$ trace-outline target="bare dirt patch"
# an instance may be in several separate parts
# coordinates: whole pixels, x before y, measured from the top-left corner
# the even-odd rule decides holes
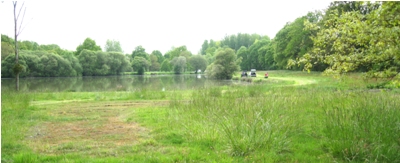
[[[105,150],[110,151],[116,150],[120,147],[125,146],[131,146],[136,144],[143,140],[150,138],[150,131],[139,124],[134,122],[127,122],[126,117],[134,113],[132,108],[159,106],[164,106],[168,105],[168,101],[144,101],[138,102],[116,101],[104,102],[82,102],[60,103],[41,106],[39,107],[47,107],[45,114],[49,115],[49,119],[41,123],[36,126],[32,127],[27,137],[28,144],[36,151],[41,153],[56,154],[68,152],[77,152],[89,154],[97,154],[101,151]]]

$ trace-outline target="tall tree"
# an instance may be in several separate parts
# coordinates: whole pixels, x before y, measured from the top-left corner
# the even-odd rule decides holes
[[[324,71],[329,74],[341,74],[349,72],[358,71],[367,72],[368,77],[387,78],[392,79],[400,73],[400,50],[399,43],[400,31],[399,27],[400,17],[398,16],[400,12],[400,3],[394,2],[383,2],[379,9],[370,12],[364,15],[362,12],[356,11],[345,12],[340,15],[338,10],[331,11],[330,20],[325,21],[323,25],[329,27],[318,31],[316,35],[312,37],[314,44],[313,49],[295,62],[290,63],[305,64],[305,69],[309,70],[315,66],[315,64],[323,63],[330,66]],[[319,28],[316,24],[308,23],[307,27],[314,30]]]
[[[193,69],[197,72],[198,69],[199,71],[199,69],[203,71],[206,69],[207,65],[207,61],[203,55],[195,55],[189,58],[189,62]]]
[[[206,55],[206,51],[208,47],[208,40],[205,40],[202,45],[201,52],[202,55]]]
[[[150,71],[159,71],[160,69],[160,62],[159,64],[158,59],[156,55],[152,54],[150,54],[150,69],[149,67]]]
[[[16,13],[17,7],[17,1],[13,1],[14,13],[14,40],[15,58],[15,64],[13,68],[13,70],[16,76],[16,90],[19,91],[19,74],[24,70],[24,66],[20,65],[19,63],[19,59],[18,42],[18,37],[21,33],[23,29],[21,29],[23,22],[25,14],[26,8],[23,7],[24,6],[24,2],[22,5],[19,10],[18,14]],[[19,25],[18,31],[17,29],[18,21],[20,17],[21,11],[24,8],[24,12],[23,13],[21,22]]]
[[[119,52],[123,53],[121,46],[119,41],[118,41],[107,39],[106,44],[104,48],[106,52]]]
[[[250,70],[251,67],[250,64],[249,56],[247,48],[245,46],[242,46],[238,49],[237,54],[237,55],[240,59],[240,57],[242,58],[242,62],[241,62],[240,66],[242,70]]]
[[[167,59],[165,59],[162,63],[160,69],[162,71],[166,72],[171,71],[171,65],[169,60]]]
[[[76,49],[75,55],[79,55],[80,54],[82,50],[86,49],[87,50],[96,51],[100,51],[102,50],[100,46],[96,45],[96,42],[90,38],[86,38],[83,43],[84,44],[80,44]]]
[[[153,50],[151,54],[156,56],[157,58],[158,63],[161,64],[164,60],[165,59],[161,52],[158,50]]]
[[[135,57],[142,57],[149,61],[149,55],[145,52],[145,48],[143,48],[143,47],[139,45],[139,46],[136,47],[134,51],[133,51],[131,56],[133,60]]]
[[[183,56],[178,56],[180,57],[176,57],[171,60],[171,63],[173,67],[173,69],[176,74],[180,74],[185,71],[186,65],[187,67],[186,62],[186,58]]]
[[[217,52],[216,57],[215,55],[215,60],[212,64],[208,66],[206,72],[209,77],[219,79],[231,79],[233,76],[234,72],[239,70],[240,68],[237,59],[236,55],[233,49],[229,48],[225,48]]]
[[[146,70],[150,65],[150,64],[147,59],[144,58],[140,56],[138,56],[134,58],[132,62],[132,67],[134,71],[137,71],[138,75],[143,75]]]

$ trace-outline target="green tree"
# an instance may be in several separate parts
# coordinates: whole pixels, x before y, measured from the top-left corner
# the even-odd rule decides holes
[[[11,46],[13,45],[6,42],[3,42],[2,40],[1,45],[1,60],[3,60],[8,56],[13,54],[14,52],[14,48]]]
[[[80,44],[76,49],[75,55],[79,55],[84,49],[94,51],[100,51],[102,50],[100,46],[96,45],[96,42],[90,38],[86,38],[83,43],[84,44]]]
[[[106,43],[104,48],[106,52],[119,52],[123,53],[121,46],[119,41],[118,41],[107,39]]]
[[[172,71],[171,70],[171,65],[169,60],[167,59],[166,59],[162,62],[160,70],[166,72]]]
[[[172,47],[172,49],[165,54],[168,55],[169,58],[173,58],[177,57],[182,56],[188,57],[191,56],[191,52],[188,51],[186,46],[182,46],[178,47]]]
[[[135,57],[140,57],[144,58],[149,61],[149,55],[145,52],[145,48],[144,48],[141,46],[137,46],[134,51],[133,51],[131,56],[133,60]]]
[[[159,71],[160,69],[160,63],[158,63],[158,59],[156,55],[152,54],[150,54],[150,71]]]
[[[157,58],[158,63],[161,64],[164,60],[165,59],[161,52],[158,50],[153,50],[151,54],[156,56]]]
[[[178,56],[180,57],[176,57],[171,60],[171,64],[173,68],[173,70],[175,73],[176,74],[180,74],[184,72],[187,65],[186,62],[186,58],[183,56]]]
[[[400,3],[392,2],[383,2],[379,9],[372,11],[365,15],[358,11],[345,12],[340,15],[338,11],[332,11],[329,20],[325,21],[323,25],[329,27],[321,30],[312,38],[314,42],[314,46],[312,50],[296,61],[292,61],[289,65],[298,64],[304,64],[306,70],[310,70],[314,66],[321,62],[330,66],[324,71],[329,74],[341,74],[354,71],[366,71],[369,77],[386,78],[391,79],[399,74],[400,68],[400,52],[399,43],[400,31],[399,27],[400,18],[394,13],[400,13]],[[319,29],[318,24],[308,23],[307,27],[313,30]]]
[[[212,64],[208,66],[206,71],[207,75],[211,78],[222,79],[230,79],[232,78],[234,73],[240,69],[239,64],[238,66],[236,55],[233,49],[229,48],[225,48],[217,52],[215,60]]]
[[[19,42],[20,46],[19,45],[20,50],[39,50],[39,44],[33,41],[23,41]]]
[[[139,56],[137,56],[133,59],[132,63],[132,67],[134,71],[137,71],[138,75],[143,75],[146,70],[146,68],[147,70],[150,64],[147,59],[144,59],[146,58]]]
[[[207,68],[207,61],[203,55],[195,55],[189,58],[189,62],[192,67],[195,71],[199,70],[199,69],[203,71]]]
[[[205,40],[202,45],[201,52],[202,55],[206,55],[206,51],[208,47],[208,40]]]
[[[79,55],[78,54],[78,59],[82,67],[82,75],[85,76],[91,76],[96,75],[95,71],[97,63],[97,59],[96,52],[84,49],[84,51],[83,49]]]
[[[240,59],[240,57],[242,58],[242,62],[241,62],[240,66],[242,70],[250,70],[251,66],[250,65],[250,56],[249,56],[247,48],[245,46],[241,46],[237,52],[237,55]]]
[[[246,63],[247,61],[248,66],[251,66],[246,70],[253,69],[265,69],[266,65],[265,62],[265,58],[266,50],[264,47],[271,43],[269,37],[262,37],[264,38],[260,40],[256,40],[255,43],[252,44],[248,50],[249,58],[248,56]],[[243,60],[242,63],[244,62]]]
[[[268,70],[273,70],[277,68],[274,58],[274,52],[275,52],[273,40],[272,39],[271,43],[266,46],[262,47],[263,49],[261,50],[265,51],[265,69]]]

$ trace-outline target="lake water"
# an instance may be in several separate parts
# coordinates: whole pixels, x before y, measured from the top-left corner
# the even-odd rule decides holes
[[[112,76],[80,77],[63,77],[41,78],[20,78],[20,91],[53,92],[67,91],[78,92],[87,92],[110,91],[131,91],[144,89],[151,90],[160,90],[160,91],[193,89],[216,86],[227,85],[235,83],[230,80],[217,80],[207,79],[204,75],[186,74],[181,75],[134,75]],[[15,90],[15,79],[1,79],[1,90]]]

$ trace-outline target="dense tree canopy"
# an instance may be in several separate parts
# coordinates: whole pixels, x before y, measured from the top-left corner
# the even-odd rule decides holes
[[[24,69],[19,76],[24,77],[29,77],[33,76],[40,77],[47,77],[68,76],[81,76],[82,69],[78,61],[72,54],[63,56],[58,55],[44,51],[20,51],[19,62],[23,65]],[[15,75],[12,71],[12,67],[15,62],[15,57],[11,55],[6,57],[2,64],[2,77],[12,77]]]
[[[168,59],[165,59],[162,63],[160,69],[160,71],[167,72],[172,70],[170,62]]]
[[[96,42],[90,38],[86,38],[83,43],[84,44],[80,44],[76,49],[75,55],[79,55],[84,49],[94,51],[100,51],[102,50],[100,46],[96,45]]]
[[[170,62],[171,62],[172,68],[175,74],[180,74],[184,72],[186,68],[187,64],[186,62],[186,58],[184,56],[181,56],[173,58]]]
[[[237,62],[237,57],[233,49],[229,48],[226,48],[219,50],[216,55],[215,61],[210,65],[207,68],[206,73],[210,78],[223,79],[230,79],[232,78],[234,73],[240,69],[239,65]]]
[[[150,65],[150,64],[147,59],[144,59],[146,58],[140,56],[137,56],[133,59],[132,63],[132,67],[135,72],[136,70],[138,75],[143,75],[146,70],[147,70]]]
[[[80,63],[81,63],[83,71],[83,76],[109,75],[116,75],[120,74],[128,69],[129,65],[129,61],[127,59],[122,53],[112,52],[107,53],[109,52],[96,51],[98,52],[87,50],[83,50],[79,56],[78,57]]]
[[[205,70],[207,66],[207,62],[204,56],[202,55],[196,55],[192,56],[189,60],[189,62],[192,68],[196,71],[200,69],[202,71],[204,71]]]
[[[340,74],[355,71],[366,71],[370,77],[391,78],[399,74],[400,62],[400,50],[399,46],[400,30],[399,25],[400,17],[396,16],[400,11],[400,3],[394,2],[383,2],[380,8],[365,14],[359,11],[355,11],[345,12],[340,15],[338,10],[331,11],[330,19],[326,20],[323,25],[329,28],[323,28],[313,37],[314,45],[313,49],[305,55],[292,63],[305,64],[305,69],[310,70],[314,65],[322,62],[330,66],[324,71],[328,73]],[[312,30],[318,30],[318,24],[311,23],[307,23],[307,27]],[[368,7],[369,4],[362,3]]]
[[[131,55],[132,59],[134,59],[136,57],[141,57],[147,59],[145,60],[149,60],[149,55],[145,52],[145,48],[144,48],[141,46],[137,46],[134,51],[133,51]]]

